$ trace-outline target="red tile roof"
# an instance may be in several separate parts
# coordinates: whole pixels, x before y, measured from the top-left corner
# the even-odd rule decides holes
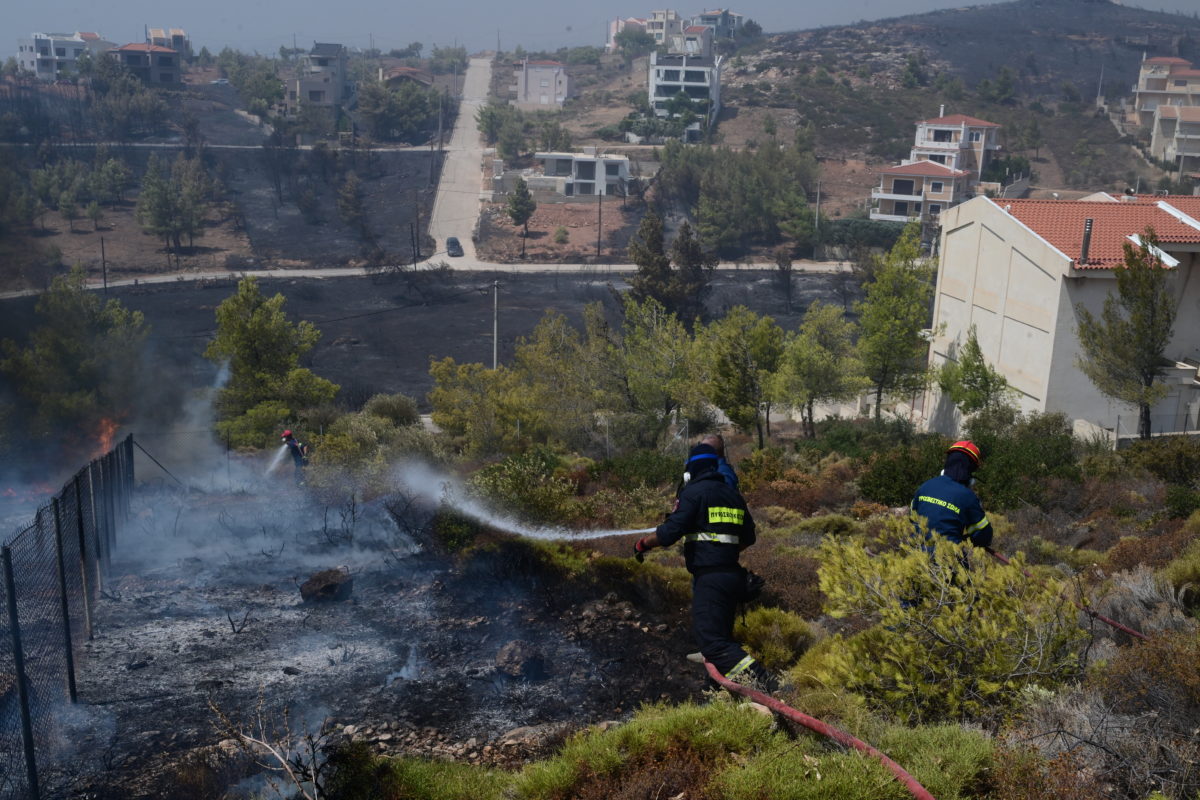
[[[879,169],[880,174],[953,178],[969,176],[969,171],[956,170],[936,162],[923,160],[909,164]]]
[[[531,60],[526,63],[531,66],[552,66],[561,67],[564,65],[560,62],[551,60]]]
[[[1190,67],[1173,67],[1169,73],[1172,78],[1176,78],[1180,77],[1187,78],[1191,78],[1200,77],[1200,69],[1195,69]]]
[[[708,29],[708,26],[689,26],[683,30],[685,33],[698,34],[703,32]]]
[[[1188,224],[1160,207],[1158,203],[1140,198],[1136,201],[1118,202],[1057,201],[1016,199],[993,201],[1075,262],[1076,269],[1094,269],[1111,268],[1124,260],[1123,246],[1131,235],[1140,235],[1151,227],[1163,244],[1200,244],[1200,228]],[[1094,220],[1087,264],[1080,264],[1085,219]],[[1163,201],[1171,198],[1156,197],[1154,201]]]
[[[113,50],[123,52],[159,53],[170,54],[176,54],[176,50],[162,46],[140,43],[130,43],[113,49]]]
[[[79,37],[84,40],[90,41],[97,40],[100,38],[98,34],[93,32],[78,32]]]
[[[1185,59],[1176,57],[1153,57],[1151,58],[1144,59],[1143,63],[1148,64],[1179,64],[1191,66],[1191,63]]]
[[[960,126],[964,124],[970,127],[988,127],[997,128],[1002,126],[998,124],[961,114],[955,114],[928,120],[922,120],[923,124]]]

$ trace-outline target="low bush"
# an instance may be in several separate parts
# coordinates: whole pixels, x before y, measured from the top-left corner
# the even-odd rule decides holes
[[[1162,570],[1163,577],[1178,591],[1190,586],[1190,597],[1194,606],[1200,604],[1200,540],[1193,539],[1179,556],[1171,561]]]
[[[909,505],[917,488],[927,480],[939,474],[945,461],[945,452],[951,441],[939,436],[925,436],[914,444],[876,453],[870,459],[858,480],[859,491],[865,499],[892,507]]]
[[[418,408],[415,400],[403,394],[376,394],[369,398],[364,405],[362,412],[389,420],[393,425],[400,427],[417,424],[420,420]]]
[[[771,548],[764,542],[748,549],[742,554],[741,564],[763,577],[766,582],[761,599],[763,603],[794,613],[805,619],[815,619],[821,615],[824,597],[819,588],[817,578],[817,560],[792,548],[779,547]]]
[[[740,616],[735,625],[734,637],[769,670],[782,670],[791,666],[815,640],[815,635],[811,627],[799,615],[780,609],[760,606],[751,609]]]
[[[1143,564],[1156,569],[1162,568],[1186,552],[1190,543],[1200,538],[1200,532],[1194,524],[1190,523],[1181,526],[1174,522],[1173,527],[1156,534],[1124,537],[1108,550],[1104,559],[1105,567],[1111,571],[1128,570]]]
[[[1081,666],[1077,651],[1085,635],[1077,626],[1075,609],[1063,595],[1064,585],[1054,580],[1027,581],[1020,573],[1022,558],[1014,557],[1012,566],[999,565],[978,549],[957,545],[937,536],[931,544],[904,519],[893,519],[884,529],[884,551],[871,557],[858,542],[828,537],[821,549],[820,585],[827,598],[826,610],[835,618],[858,614],[879,623],[845,641],[845,646],[828,657],[842,685],[867,697],[877,709],[893,712],[902,720],[918,722],[1003,717],[1025,685],[1055,686],[1077,675]]]
[[[682,477],[682,461],[679,457],[648,449],[636,449],[621,455],[595,463],[591,470],[591,478],[602,483],[627,487],[640,485],[654,487],[673,484]]]
[[[571,517],[577,488],[575,481],[555,473],[561,463],[559,458],[545,448],[534,448],[521,454],[511,456],[500,462],[485,467],[472,476],[469,483],[471,490],[493,505],[527,522],[541,524],[561,522]]]
[[[982,465],[978,474],[979,484],[978,491],[986,508],[1007,509],[1025,502],[1040,506],[1051,496],[1052,478],[1079,479],[1079,473],[1075,458],[1076,443],[1070,423],[1064,415],[1056,413],[1020,415],[1010,409],[1002,408],[995,411],[981,412],[970,419],[966,429],[967,436],[982,449]]]
[[[515,776],[505,771],[447,761],[424,760],[408,758],[384,759],[377,757],[365,742],[351,742],[332,750],[329,760],[330,775],[324,787],[324,796],[334,800],[469,800],[498,800],[507,796]]]
[[[1200,472],[1200,440],[1190,436],[1164,436],[1145,440],[1139,440],[1133,443],[1121,455],[1128,466],[1136,468],[1144,469],[1167,483],[1194,488]]]
[[[1047,759],[1031,747],[999,748],[995,753],[988,777],[988,799],[997,800],[1094,800],[1107,794],[1106,788],[1083,764],[1078,755],[1066,752]]]

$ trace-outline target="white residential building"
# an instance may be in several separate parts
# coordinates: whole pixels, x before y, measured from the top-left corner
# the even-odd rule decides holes
[[[935,218],[943,211],[973,196],[994,153],[1000,149],[998,138],[1000,125],[961,114],[947,115],[943,116],[918,122],[910,157],[897,166],[880,170],[880,183],[871,195],[871,219],[903,222],[911,218]]]
[[[704,11],[692,18],[691,24],[695,26],[703,26],[710,27],[714,32],[715,39],[732,39],[741,28],[743,23],[743,16],[723,8]]]
[[[714,39],[713,28],[701,25],[686,26],[679,34],[673,34],[669,39],[667,50],[671,54],[677,54],[710,58],[713,54],[713,45]]]
[[[22,71],[30,73],[43,80],[51,80],[70,77],[76,73],[76,60],[86,52],[94,58],[116,46],[114,42],[106,41],[95,32],[55,33],[42,33],[34,32],[28,37],[18,39],[18,64]]]
[[[1200,106],[1159,105],[1155,108],[1152,125],[1151,152],[1155,157],[1168,162],[1182,171],[1192,173],[1200,170]]]
[[[1078,305],[1099,316],[1108,295],[1116,290],[1113,268],[1123,262],[1123,243],[1140,244],[1140,236],[1151,227],[1159,238],[1162,263],[1173,272],[1170,283],[1179,307],[1174,335],[1166,351],[1168,396],[1151,409],[1153,433],[1200,429],[1200,313],[1200,197],[1193,196],[1104,198],[1098,201],[996,200],[980,196],[941,213],[942,228],[931,347],[931,367],[955,358],[973,325],[984,356],[1016,392],[1015,400],[1021,411],[1060,412],[1075,422],[1076,431],[1126,437],[1137,434],[1136,409],[1115,402],[1101,394],[1078,367]],[[949,400],[930,393],[923,412],[930,428],[956,434],[960,421]]]
[[[654,38],[657,45],[666,46],[672,36],[681,33],[685,24],[685,20],[675,10],[666,9],[652,11],[650,16],[645,23],[645,28]]]
[[[515,94],[512,104],[523,110],[558,110],[572,95],[572,85],[570,76],[565,65],[557,61],[533,60],[526,58],[516,65],[515,73],[516,84],[510,88]]]
[[[656,52],[651,54],[648,81],[648,99],[657,117],[667,117],[670,113],[668,107],[672,99],[683,92],[694,104],[707,104],[707,114],[710,125],[716,118],[720,109],[720,82],[723,57],[707,57],[669,54],[664,56]]]
[[[623,195],[631,175],[629,161],[626,156],[597,153],[595,147],[585,147],[583,153],[555,152],[538,152],[534,154],[534,159],[543,163],[543,176],[528,178],[529,188],[555,192],[564,196]]]
[[[1133,87],[1136,114],[1140,125],[1149,126],[1155,122],[1155,110],[1161,106],[1200,106],[1200,71],[1185,59],[1172,57],[1143,58],[1139,71],[1138,83]]]
[[[608,30],[605,50],[610,53],[617,51],[616,36],[624,30],[629,29],[645,31],[647,24],[647,18],[629,17],[622,18],[618,17],[613,19],[608,22]]]

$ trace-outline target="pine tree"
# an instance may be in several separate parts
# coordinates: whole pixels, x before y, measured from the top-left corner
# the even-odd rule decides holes
[[[532,196],[525,181],[518,177],[513,194],[509,197],[506,210],[514,225],[523,226],[522,248],[521,255],[524,259],[526,242],[528,235],[528,222],[536,211],[537,205]]]
[[[1076,363],[1102,393],[1118,401],[1137,407],[1139,416],[1138,436],[1147,440],[1151,433],[1151,407],[1169,393],[1169,387],[1161,381],[1169,364],[1164,354],[1173,334],[1176,306],[1168,284],[1169,275],[1159,256],[1158,243],[1153,230],[1147,230],[1138,248],[1124,243],[1124,264],[1114,269],[1117,291],[1107,297],[1099,320],[1082,304],[1077,305],[1079,336],[1081,353]]]

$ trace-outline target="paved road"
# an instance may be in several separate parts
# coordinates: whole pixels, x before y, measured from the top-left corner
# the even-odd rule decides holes
[[[446,150],[446,155],[429,226],[429,234],[436,240],[438,253],[445,253],[445,239],[452,235],[460,239],[464,252],[463,261],[476,262],[475,246],[471,236],[480,211],[483,147],[476,120],[477,110],[486,103],[491,82],[491,60],[482,58],[472,58],[464,75],[463,89],[457,119]]]

